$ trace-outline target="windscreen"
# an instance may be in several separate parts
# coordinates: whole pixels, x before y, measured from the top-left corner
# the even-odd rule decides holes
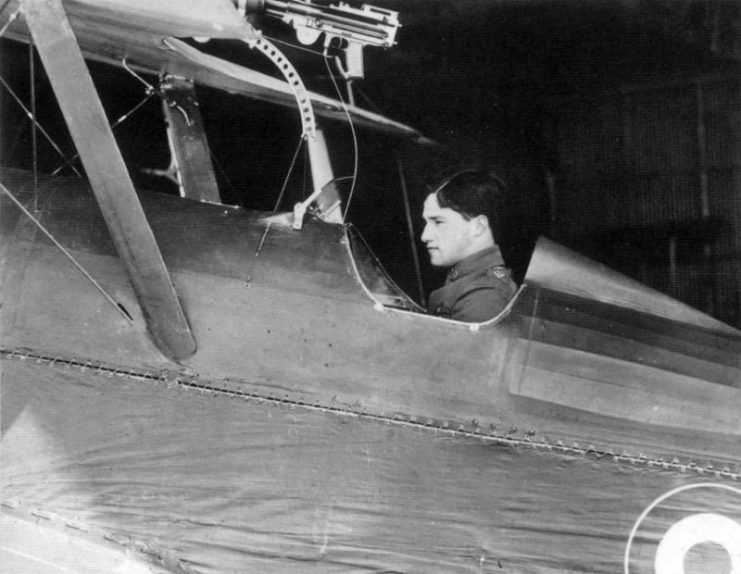
[[[388,307],[423,312],[423,309],[406,294],[390,277],[359,231],[353,225],[347,225],[347,235],[353,259],[360,279],[364,285],[375,299]]]

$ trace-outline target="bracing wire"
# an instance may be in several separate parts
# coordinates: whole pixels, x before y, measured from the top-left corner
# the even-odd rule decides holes
[[[129,65],[126,58],[122,58],[122,65],[125,70],[136,79],[145,86],[146,91],[154,93],[157,92],[156,88],[149,83],[140,75],[133,70]]]
[[[304,142],[303,134],[300,138],[292,159],[291,163],[287,172],[280,192],[272,212],[274,214],[276,213],[283,199],[288,183],[293,171],[300,151]],[[268,221],[255,253],[255,257],[259,257],[268,234],[271,228],[271,222]]]
[[[78,177],[82,177],[81,173],[76,168],[73,163],[69,160],[61,149],[37,120],[31,111],[26,107],[22,101],[7,83],[1,75],[0,77],[0,82],[23,110],[29,119],[34,123],[50,144],[59,155]]]
[[[30,87],[31,97],[31,110],[26,106],[1,75],[0,82],[21,108],[33,124],[32,138],[34,182],[35,188],[37,187],[37,145],[36,130],[40,131],[64,162],[50,173],[57,176],[64,167],[69,167],[78,177],[82,177],[81,172],[74,166],[74,161],[80,156],[77,152],[69,159],[37,119],[36,110],[35,75],[33,52],[33,44],[29,44],[30,55],[29,64],[31,79]],[[147,87],[145,97],[117,120],[110,125],[113,130],[137,111],[156,93],[156,89],[145,81],[128,67],[124,60],[124,66],[131,74],[142,82]]]
[[[347,105],[329,64],[329,59],[327,51],[328,46],[325,46],[323,52],[319,52],[299,45],[274,38],[264,35],[265,39],[316,55],[323,57],[331,80],[348,121],[352,133],[354,154],[354,160],[353,175],[348,177],[339,178],[335,178],[335,182],[341,179],[352,179],[351,187],[346,204],[345,215],[348,212],[355,189],[356,185],[359,163],[359,153],[357,136],[353,122]]]
[[[420,260],[417,248],[412,214],[404,167],[401,154],[397,150],[396,157],[400,183],[403,197],[408,230],[417,283],[419,299],[422,305],[426,306],[424,287],[421,270]]]
[[[34,186],[34,212],[38,212],[38,156],[37,133],[37,124],[36,95],[34,43],[32,38],[28,45],[29,63],[29,77],[31,105],[31,113],[33,117],[32,128],[32,154]]]
[[[302,136],[299,141],[295,151],[288,171],[285,177],[277,200],[273,210],[274,215],[276,213],[284,196],[286,190],[288,182],[292,173],[294,169],[297,158],[305,140]]]
[[[20,14],[20,7],[18,7],[11,15],[3,27],[0,31],[0,38],[3,36],[9,27],[13,22]],[[9,0],[4,3],[0,12],[2,12],[9,3]]]
[[[273,37],[263,34],[263,37],[275,43],[279,43],[290,47],[299,50],[315,55],[322,56],[322,53],[318,51],[310,49],[300,45]]]
[[[212,161],[216,167],[226,183],[229,188],[236,197],[237,194],[236,190],[224,168],[218,158],[216,154],[211,150],[209,150],[210,156]]]
[[[121,305],[112,298],[103,288],[75,259],[69,251],[64,248],[43,225],[1,182],[0,185],[0,190],[6,194],[11,200],[46,236],[55,246],[59,248],[62,252],[70,261],[115,308],[122,316],[130,322],[133,321],[130,315],[123,309]]]
[[[328,73],[336,91],[344,112],[348,120],[352,135],[354,156],[354,162],[351,187],[347,198],[344,217],[348,215],[353,195],[356,187],[359,163],[359,151],[357,135],[348,107],[345,101],[338,84],[331,69],[327,52],[327,46],[325,46],[323,56]]]
[[[304,148],[303,178],[302,181],[302,200],[306,201],[307,193],[307,182],[310,176],[310,155],[308,146]]]
[[[155,93],[148,90],[144,98],[127,112],[109,126],[113,130],[125,121],[148,101]],[[64,163],[55,169],[50,175],[56,175],[65,167]],[[79,151],[72,156],[70,161],[74,161],[80,156]]]

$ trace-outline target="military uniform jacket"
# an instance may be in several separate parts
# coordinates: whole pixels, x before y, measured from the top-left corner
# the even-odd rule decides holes
[[[444,286],[432,292],[429,300],[428,311],[432,314],[466,322],[481,322],[492,318],[501,312],[516,292],[516,287],[509,270],[505,267],[499,248],[495,246],[478,252],[464,259],[449,270]]]

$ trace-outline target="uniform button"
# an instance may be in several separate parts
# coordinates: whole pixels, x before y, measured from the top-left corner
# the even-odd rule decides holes
[[[459,274],[458,273],[457,269],[454,269],[450,271],[449,276],[450,280],[455,280],[457,279]]]
[[[505,269],[500,267],[494,267],[489,270],[489,274],[499,279],[504,279],[507,275],[507,273]]]

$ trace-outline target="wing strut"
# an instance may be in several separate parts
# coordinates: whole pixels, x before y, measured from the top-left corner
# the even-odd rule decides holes
[[[146,319],[149,330],[160,350],[174,360],[184,359],[195,351],[196,345],[153,233],[148,223],[109,125],[103,108],[60,0],[20,0],[23,12],[74,142],[77,148],[117,251],[126,267]]]
[[[163,98],[163,109],[168,125],[168,135],[172,157],[177,174],[181,196],[213,203],[221,203],[220,195],[211,157],[210,150],[197,100],[194,82],[168,75],[161,83],[160,87]]]

